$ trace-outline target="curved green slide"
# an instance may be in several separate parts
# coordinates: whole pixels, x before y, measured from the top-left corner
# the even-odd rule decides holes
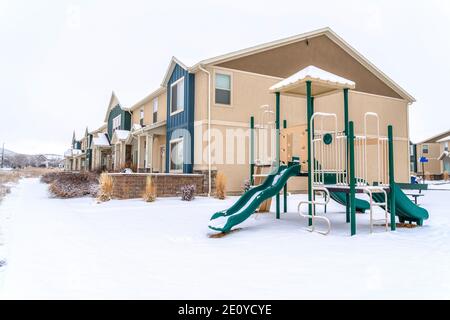
[[[330,197],[335,201],[342,205],[346,206],[347,204],[346,194],[343,192],[331,192],[330,190]],[[370,205],[368,201],[361,199],[356,198],[355,204],[356,210],[357,212],[361,212],[364,213],[365,211],[370,209]],[[334,174],[325,174],[324,181],[325,179],[325,185],[330,184],[336,184],[336,175]]]
[[[233,206],[226,210],[215,213],[210,220],[209,227],[215,231],[226,232],[230,231],[232,227],[236,226],[244,221],[253,214],[262,202],[278,194],[287,182],[290,177],[298,175],[300,171],[300,164],[294,164],[290,166],[280,166],[278,169],[276,174],[270,174],[261,185],[252,188],[243,194]]]
[[[429,215],[427,210],[414,204],[412,200],[411,200],[406,196],[398,185],[394,183],[395,201],[396,210],[396,214],[399,218],[399,221],[403,223],[404,221],[415,222],[422,227],[423,224],[423,220],[429,219]],[[384,202],[384,195],[379,193],[373,193],[373,199],[377,202]],[[390,210],[389,205],[389,200],[388,203],[388,210]]]

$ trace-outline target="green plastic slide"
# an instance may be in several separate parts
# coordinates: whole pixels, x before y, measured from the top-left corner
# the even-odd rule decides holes
[[[406,196],[398,185],[394,183],[395,201],[396,210],[396,214],[399,218],[399,221],[402,223],[406,221],[415,222],[419,225],[423,225],[423,220],[429,219],[429,215],[427,210],[414,204],[413,201]],[[376,202],[384,202],[384,195],[379,193],[374,193],[373,197]],[[388,208],[390,211],[390,206],[388,201]]]
[[[347,205],[347,201],[346,194],[343,192],[331,192],[330,190],[330,197],[335,201],[342,205],[346,206]],[[361,212],[364,213],[365,211],[370,209],[370,205],[367,201],[360,199],[356,198],[355,204],[356,210],[357,212]],[[325,179],[325,184],[336,184],[336,175],[334,174],[325,174],[324,181]]]
[[[300,171],[300,164],[294,164],[290,166],[280,166],[276,174],[272,174],[267,177],[263,184],[250,189],[241,196],[236,203],[227,210],[217,212],[210,219],[209,227],[215,231],[226,232],[230,231],[235,226],[243,222],[255,212],[262,202],[278,194],[287,182],[290,177],[298,175]]]

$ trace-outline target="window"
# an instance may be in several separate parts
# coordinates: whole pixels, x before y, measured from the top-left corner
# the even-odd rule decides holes
[[[444,143],[444,151],[448,151],[449,150],[448,145],[449,145],[448,141]]]
[[[215,76],[215,104],[231,105],[231,77],[230,75],[217,73]]]
[[[184,78],[182,78],[177,81],[171,85],[171,114],[179,113],[180,112],[184,110]]]
[[[153,123],[156,123],[157,121],[158,104],[158,98],[155,98],[153,101]]]
[[[141,109],[140,112],[140,125],[143,126],[144,124],[144,109]]]
[[[428,144],[427,146],[426,144],[422,146],[422,153],[424,154],[428,154],[429,149],[428,148]]]
[[[410,147],[410,156],[413,156],[414,154],[414,145],[411,144]]]
[[[182,172],[183,168],[183,139],[178,139],[170,142],[170,170],[176,172]]]
[[[119,115],[114,118],[113,119],[113,120],[112,126],[113,132],[118,129],[120,130],[121,126],[121,115]]]

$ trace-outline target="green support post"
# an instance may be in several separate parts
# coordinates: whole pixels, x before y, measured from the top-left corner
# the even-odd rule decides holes
[[[250,177],[249,182],[250,180],[250,185],[254,185],[254,166],[255,168],[254,159],[254,118],[252,115],[250,118]]]
[[[356,234],[356,208],[355,204],[356,192],[355,166],[354,157],[354,125],[352,121],[349,124],[349,133],[348,137],[349,151],[349,174],[350,182],[349,180],[350,192],[350,216],[351,234],[352,236]]]
[[[348,137],[349,129],[348,127],[349,125],[348,102],[348,90],[347,88],[343,90],[344,102],[344,131],[346,136]],[[346,223],[350,223],[350,205],[349,207],[350,199],[350,194],[346,193]],[[348,139],[347,142],[346,158],[348,161],[348,144]],[[347,166],[346,171],[348,172],[349,168]],[[347,176],[347,183],[349,183],[348,178]],[[349,163],[347,160],[347,164]]]
[[[312,117],[312,81],[306,81],[306,89],[307,95],[306,99],[307,103],[307,123],[308,141],[308,145],[307,143],[308,149],[308,201],[312,201],[313,197],[312,196],[313,192],[312,191],[312,177],[311,173],[312,165],[312,161],[315,161],[311,157],[310,153],[311,147],[312,130],[310,121]],[[308,214],[312,217],[312,206],[310,203],[308,206]],[[312,226],[312,220],[310,217],[307,225]]]
[[[286,183],[283,189],[283,196],[284,210],[283,210],[285,214],[287,211],[287,183]],[[283,120],[283,128],[286,129],[287,127],[287,120]]]
[[[389,197],[391,212],[390,211],[391,228],[392,232],[396,230],[396,220],[395,215],[396,217],[395,193],[395,191],[394,184],[395,186],[394,163],[394,159],[393,136],[393,129],[392,125],[388,125],[388,138],[389,160],[389,182],[390,188]]]
[[[275,122],[276,128],[276,162],[277,170],[278,170],[280,163],[280,94],[281,93],[277,92],[275,93],[276,97],[276,107],[275,114],[276,118]],[[276,198],[276,218],[280,220],[280,197],[279,193],[277,193]]]

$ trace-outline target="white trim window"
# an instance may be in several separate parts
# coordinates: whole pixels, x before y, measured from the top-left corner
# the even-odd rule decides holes
[[[444,143],[444,151],[447,151],[448,153],[449,149],[449,142],[447,141],[445,142]]]
[[[428,144],[424,144],[422,147],[422,153],[424,154],[428,154],[429,152],[429,148]]]
[[[171,85],[171,89],[170,94],[171,94],[170,103],[170,107],[171,115],[173,115],[182,112],[184,109],[184,77],[178,80]]]
[[[120,130],[121,128],[121,116],[120,114],[114,118],[113,119],[112,124],[112,128],[113,132],[116,130]]]
[[[231,76],[230,74],[220,73],[216,73],[215,76],[215,103],[221,105],[225,105],[230,106],[231,104]]]
[[[143,126],[144,124],[144,109],[142,109],[144,108],[140,109],[140,125]]]
[[[158,98],[155,98],[153,101],[152,119],[154,124],[155,123],[157,122],[158,104]]]
[[[183,151],[183,138],[179,138],[181,139],[175,139],[170,141],[170,172],[182,172],[183,170],[183,158],[184,160]]]

